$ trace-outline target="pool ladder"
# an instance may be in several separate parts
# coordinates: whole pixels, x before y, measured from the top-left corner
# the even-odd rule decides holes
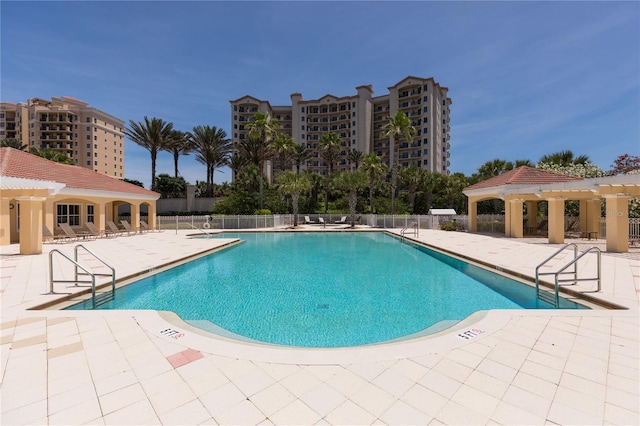
[[[76,287],[81,283],[90,283],[92,288],[92,307],[94,308],[115,299],[116,276],[115,269],[105,262],[94,253],[82,245],[78,245],[74,247],[74,259],[72,259],[57,249],[49,251],[49,276],[50,290],[48,294],[59,294],[54,291],[54,283],[74,283]],[[74,265],[74,279],[70,280],[54,279],[53,256],[55,252]],[[111,270],[111,273],[96,273],[90,271],[78,262],[78,255],[79,249],[83,249],[106,267]],[[111,289],[98,294],[96,293],[96,277],[111,277]],[[80,279],[84,276],[89,276],[91,279]]]
[[[559,291],[560,283],[572,283],[571,286],[580,281],[597,281],[597,292],[601,291],[601,252],[599,248],[595,247],[590,247],[578,254],[578,246],[574,243],[567,243],[538,265],[535,270],[536,295],[538,299],[547,302],[557,308],[559,307]],[[597,273],[596,277],[582,278],[578,278],[578,261],[590,252],[595,252],[597,259]],[[573,247],[573,259],[556,271],[550,272],[540,272],[539,269],[569,247]],[[547,290],[540,289],[539,277],[543,275],[554,275],[554,289],[553,293]],[[560,279],[559,275],[573,275],[573,278]]]
[[[410,234],[415,235],[417,239],[419,236],[419,231],[418,222],[414,221],[404,227],[401,231],[401,239],[403,242],[405,236]]]

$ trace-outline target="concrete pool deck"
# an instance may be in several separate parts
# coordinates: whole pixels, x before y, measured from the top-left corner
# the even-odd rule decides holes
[[[61,295],[42,295],[48,292],[48,250],[57,249],[72,257],[74,244],[46,244],[42,255],[20,256],[18,246],[3,247],[0,254],[2,370],[0,424],[466,424],[640,424],[639,298],[640,292],[640,253],[602,254],[603,290],[589,295],[629,308],[625,310],[587,310],[493,311],[476,317],[436,336],[392,344],[349,349],[325,350],[295,350],[245,344],[205,335],[169,315],[150,311],[88,311],[28,310]],[[190,239],[187,231],[165,231],[82,243],[116,268],[119,277],[154,272],[170,262],[210,250],[232,240]],[[421,230],[418,240],[435,247],[526,276],[532,276],[536,265],[558,248],[540,239],[507,239],[474,234]],[[56,262],[55,275],[70,279],[73,270]],[[80,290],[63,283],[53,285],[56,292]],[[603,245],[603,241],[575,240],[580,246]],[[577,291],[591,291],[596,284],[582,281]],[[593,268],[593,259],[586,259],[585,272]]]

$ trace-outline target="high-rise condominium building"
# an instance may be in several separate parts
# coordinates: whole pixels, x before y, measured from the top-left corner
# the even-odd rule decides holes
[[[124,122],[77,99],[63,96],[50,101],[37,98],[30,99],[25,103],[0,102],[0,139],[15,139],[28,148],[45,149],[57,151],[73,159],[77,165],[82,166],[108,176],[123,179],[125,175],[124,166]]]
[[[332,132],[338,134],[342,141],[342,149],[336,167],[338,171],[352,170],[354,166],[348,161],[347,154],[354,149],[366,154],[374,152],[389,166],[394,148],[389,137],[383,137],[383,127],[397,111],[402,111],[411,121],[416,130],[413,140],[408,141],[398,138],[393,142],[398,144],[398,164],[405,167],[413,165],[434,172],[449,174],[450,141],[450,106],[452,102],[447,96],[448,88],[441,86],[432,79],[409,76],[387,89],[388,93],[374,98],[372,85],[358,86],[354,96],[337,97],[329,94],[317,100],[304,100],[299,92],[291,94],[291,106],[272,106],[269,102],[247,95],[231,102],[232,138],[235,147],[248,136],[246,125],[257,112],[269,112],[276,120],[282,133],[289,134],[297,143],[304,144],[313,151],[313,157],[302,167],[322,174],[327,174],[327,167],[318,148],[318,143],[324,133]]]

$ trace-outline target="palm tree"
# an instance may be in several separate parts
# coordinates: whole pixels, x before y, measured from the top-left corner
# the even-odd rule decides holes
[[[411,207],[411,212],[415,214],[415,200],[416,192],[424,178],[423,170],[419,168],[414,165],[410,166],[411,167],[401,169],[400,174],[400,179],[408,189],[409,195],[409,199]]]
[[[168,123],[161,119],[155,117],[150,120],[146,115],[143,122],[135,122],[131,119],[129,123],[129,128],[125,129],[126,136],[135,143],[149,151],[151,156],[151,190],[155,190],[156,163],[157,153],[162,150],[166,149],[168,142],[171,138],[173,133],[173,123]]]
[[[393,117],[391,116],[388,117],[388,123],[383,126],[383,137],[389,137],[392,148],[391,163],[392,172],[391,183],[391,215],[395,214],[395,201],[397,185],[398,164],[398,147],[400,138],[404,138],[406,142],[412,142],[416,129],[411,125],[411,121],[402,111],[398,111]]]
[[[348,193],[348,200],[351,226],[353,227],[355,223],[355,218],[357,202],[357,197],[358,191],[366,187],[367,183],[367,177],[363,171],[355,171],[353,172],[344,172],[336,174],[332,182],[333,186],[337,189]]]
[[[425,195],[426,199],[426,212],[428,212],[431,208],[433,198],[433,194],[436,188],[440,186],[443,178],[447,176],[427,170],[423,170],[422,174],[422,178],[420,182],[419,190],[423,191]]]
[[[513,170],[514,166],[512,162],[497,158],[486,162],[478,168],[479,178],[481,180],[485,180],[499,175],[507,171]]]
[[[292,156],[292,160],[293,160],[296,166],[296,172],[300,174],[300,168],[302,164],[303,164],[313,156],[313,152],[304,144],[297,144],[295,147],[295,151]]]
[[[259,204],[261,210],[263,207],[263,177],[265,173],[265,162],[268,151],[268,146],[271,140],[278,130],[278,125],[276,121],[269,113],[257,112],[254,117],[254,119],[247,124],[245,128],[248,130],[249,135],[256,136],[260,139],[260,158],[259,169],[261,173],[260,183]]]
[[[350,163],[350,164],[354,164],[355,168],[355,170],[358,170],[360,164],[361,164],[364,157],[364,153],[355,149],[353,149],[347,154],[347,158]]]
[[[540,159],[539,163],[549,163],[564,166],[575,164],[584,164],[590,161],[588,155],[581,155],[576,157],[571,150],[566,150],[546,155],[545,155]]]
[[[165,149],[173,155],[174,165],[174,178],[179,176],[178,164],[179,156],[182,155],[187,155],[193,151],[193,147],[191,143],[187,133],[182,131],[174,130],[172,136],[169,140]]]
[[[196,155],[196,160],[201,163],[206,165],[207,170],[206,175],[207,191],[210,197],[212,193],[212,185],[214,181],[214,172],[216,168],[227,164],[231,153],[231,141],[227,139],[227,135],[225,131],[214,126],[201,126],[194,127],[192,132],[188,135]]]
[[[281,171],[285,171],[287,163],[292,157],[298,144],[296,144],[292,138],[286,134],[278,133],[275,137],[270,145],[270,151],[278,161]]]
[[[294,221],[294,227],[298,226],[299,197],[302,193],[311,190],[312,184],[307,175],[295,173],[291,171],[285,171],[277,177],[279,182],[278,191],[287,195],[291,195],[292,199],[292,205]]]
[[[16,139],[11,138],[7,139],[4,139],[0,140],[0,147],[9,147],[24,151],[26,151],[28,147],[27,145],[24,145],[19,141]]]
[[[382,163],[380,158],[374,153],[370,153],[364,157],[362,166],[361,170],[366,174],[368,180],[370,212],[374,214],[373,203],[373,189],[375,181],[386,174],[386,166]]]
[[[327,213],[328,209],[329,180],[333,172],[334,165],[337,160],[339,152],[341,148],[341,141],[340,136],[332,132],[323,134],[318,143],[318,149],[323,151],[323,157],[327,165],[327,173],[325,176],[325,213]]]
[[[46,159],[52,161],[63,164],[76,165],[75,160],[63,153],[55,150],[47,149],[41,149],[31,148],[30,153]]]
[[[249,135],[249,137],[241,140],[238,146],[238,154],[242,157],[244,165],[252,164],[259,168],[260,167],[261,149],[261,142],[258,137]]]

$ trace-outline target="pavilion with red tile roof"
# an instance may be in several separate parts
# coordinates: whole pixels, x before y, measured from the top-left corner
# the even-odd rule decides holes
[[[2,225],[0,229],[0,245],[7,245],[19,241],[21,254],[33,254],[42,252],[43,225],[54,233],[59,223],[67,223],[78,231],[84,228],[87,222],[93,222],[100,232],[104,232],[106,221],[112,221],[118,217],[119,206],[129,204],[132,226],[137,228],[140,221],[141,208],[146,211],[150,227],[155,227],[156,202],[160,194],[143,188],[78,166],[57,163],[14,148],[0,148],[0,217]]]
[[[506,237],[523,238],[525,220],[522,207],[526,204],[527,210],[526,223],[536,224],[537,214],[537,202],[542,201],[548,202],[548,237],[550,243],[564,243],[565,224],[564,209],[566,200],[576,200],[580,201],[579,214],[579,229],[582,235],[589,236],[598,235],[600,228],[601,208],[602,198],[606,203],[606,236],[607,252],[627,252],[629,240],[629,198],[640,196],[640,175],[621,175],[587,179],[550,172],[525,166],[521,166],[515,169],[465,188],[463,192],[468,198],[469,230],[477,233],[477,203],[485,200],[500,199],[505,202],[505,233]]]

